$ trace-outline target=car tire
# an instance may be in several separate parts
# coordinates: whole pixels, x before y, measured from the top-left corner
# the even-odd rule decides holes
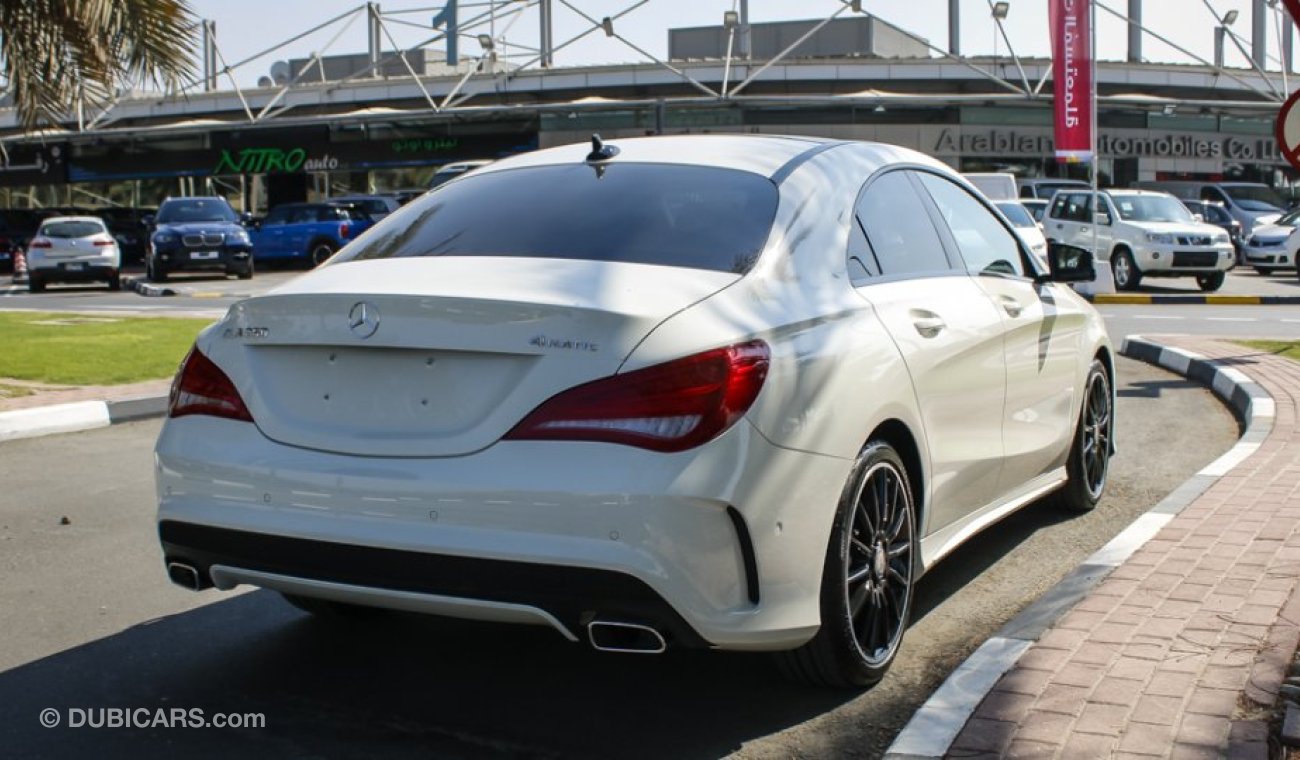
[[[166,269],[155,260],[151,259],[147,266],[147,275],[151,282],[168,282],[168,273]]]
[[[111,291],[120,291],[122,286],[120,273],[113,273],[108,279],[108,289]]]
[[[1128,291],[1136,290],[1140,285],[1142,274],[1138,268],[1130,252],[1126,249],[1119,249],[1112,255],[1112,272],[1117,289]]]
[[[254,273],[254,264],[251,258],[250,258],[245,266],[236,272],[238,279],[245,280],[253,279]]]
[[[1274,274],[1276,270],[1272,268],[1266,267],[1261,267],[1257,266],[1253,269],[1261,276],[1270,276]]]
[[[44,292],[46,288],[46,284],[43,278],[38,275],[34,272],[29,272],[28,281],[28,288],[29,292],[34,293]]]
[[[1215,273],[1196,275],[1196,281],[1199,288],[1205,292],[1214,292],[1220,289],[1226,278],[1225,272],[1216,272]]]
[[[386,611],[379,608],[369,607],[302,596],[281,592],[283,599],[295,608],[322,619],[338,621],[361,622],[382,616]]]
[[[788,678],[809,685],[842,688],[869,688],[882,679],[896,656],[910,618],[914,584],[920,564],[913,493],[905,465],[895,448],[883,441],[871,441],[858,456],[840,500],[825,557],[820,594],[821,625],[815,637],[798,649],[777,653],[777,665]]]
[[[337,251],[337,247],[332,242],[326,241],[317,241],[312,244],[309,254],[309,266],[312,268],[318,267],[331,257]]]
[[[1114,434],[1114,413],[1110,379],[1101,360],[1093,359],[1084,386],[1085,391],[1067,464],[1067,482],[1057,493],[1057,503],[1068,512],[1083,513],[1093,510],[1104,494]]]

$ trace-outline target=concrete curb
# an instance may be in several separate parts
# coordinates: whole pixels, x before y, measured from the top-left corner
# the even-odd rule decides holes
[[[166,413],[168,396],[144,396],[112,401],[95,400],[52,405],[4,412],[0,412],[0,442],[63,433],[84,431],[108,426],[112,424],[160,416]]]
[[[1206,385],[1230,407],[1246,429],[1237,444],[1165,497],[1008,623],[967,658],[913,716],[885,753],[886,760],[925,760],[944,757],[957,736],[993,686],[1052,624],[1217,480],[1254,453],[1272,429],[1275,407],[1273,398],[1243,372],[1181,349],[1169,347],[1135,336],[1125,337],[1120,354],[1156,365]]]
[[[120,278],[124,289],[132,290],[140,295],[150,297],[158,297],[173,296],[177,293],[170,288],[153,284],[148,281],[144,276],[124,275]]]
[[[1196,305],[1300,305],[1300,296],[1209,295],[1175,295],[1116,293],[1114,294],[1102,294],[1084,295],[1086,299],[1095,304],[1136,304],[1140,305],[1163,304]]]

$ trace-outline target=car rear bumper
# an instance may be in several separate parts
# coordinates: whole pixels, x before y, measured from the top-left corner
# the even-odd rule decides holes
[[[690,452],[666,455],[623,446],[561,442],[502,442],[469,456],[437,458],[357,458],[272,443],[251,424],[193,416],[167,421],[156,450],[160,535],[167,561],[193,565],[206,583],[227,587],[242,582],[377,606],[432,611],[455,616],[505,619],[529,609],[535,622],[558,621],[553,627],[576,635],[592,617],[651,625],[677,645],[762,650],[796,647],[814,634],[819,624],[819,586],[831,520],[851,461],[774,447],[744,421],[716,440]]]
[[[29,276],[34,276],[47,283],[55,283],[103,282],[117,276],[120,270],[116,262],[104,263],[102,259],[91,261],[52,261],[48,259],[29,263]]]

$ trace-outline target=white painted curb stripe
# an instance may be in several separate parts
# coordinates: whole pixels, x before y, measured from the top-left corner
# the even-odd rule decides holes
[[[1226,474],[1252,454],[1259,448],[1259,443],[1239,443],[1223,455],[1202,469],[1198,474],[1213,477],[1220,477]]]
[[[107,404],[103,401],[84,401],[0,413],[0,441],[33,437],[57,433],[78,431],[110,426],[111,422]]]
[[[1140,516],[1124,530],[1083,562],[1084,565],[1100,565],[1114,568],[1119,566],[1139,548],[1158,533],[1160,529],[1173,519],[1174,515],[1148,512]]]
[[[995,636],[988,640],[960,665],[914,715],[885,754],[885,760],[901,760],[905,758],[935,758],[944,756],[976,708],[1001,677],[1034,642]]]

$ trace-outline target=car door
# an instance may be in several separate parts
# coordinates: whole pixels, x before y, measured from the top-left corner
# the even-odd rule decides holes
[[[873,305],[877,316],[897,346],[911,376],[929,447],[931,498],[927,531],[937,530],[988,504],[995,495],[1002,463],[1001,426],[1005,393],[1004,347],[999,312],[971,278],[950,259],[911,170],[894,170],[872,178],[857,202],[854,234],[862,236],[859,263],[850,265],[860,294]]]
[[[324,226],[320,224],[321,212],[321,207],[315,206],[300,206],[292,210],[285,226],[284,243],[286,254],[295,257],[304,257],[308,255],[308,246],[318,229]]]
[[[1072,409],[1078,382],[1078,357],[1085,327],[1083,311],[1057,299],[1054,285],[1034,282],[1035,269],[1014,233],[980,200],[949,179],[928,173],[919,176],[945,225],[940,229],[957,251],[968,273],[999,311],[1004,341],[1007,388],[1001,425],[1003,462],[998,489],[999,497],[1011,495],[1033,479],[1061,465],[1070,442],[1073,425]]]
[[[1074,245],[1076,228],[1073,224],[1073,217],[1071,213],[1072,194],[1065,192],[1058,192],[1054,196],[1046,213],[1045,225],[1045,234],[1050,242],[1058,242]]]
[[[288,207],[281,206],[271,210],[256,228],[250,231],[250,235],[255,259],[280,257],[285,255],[284,244],[284,230],[289,211]]]

